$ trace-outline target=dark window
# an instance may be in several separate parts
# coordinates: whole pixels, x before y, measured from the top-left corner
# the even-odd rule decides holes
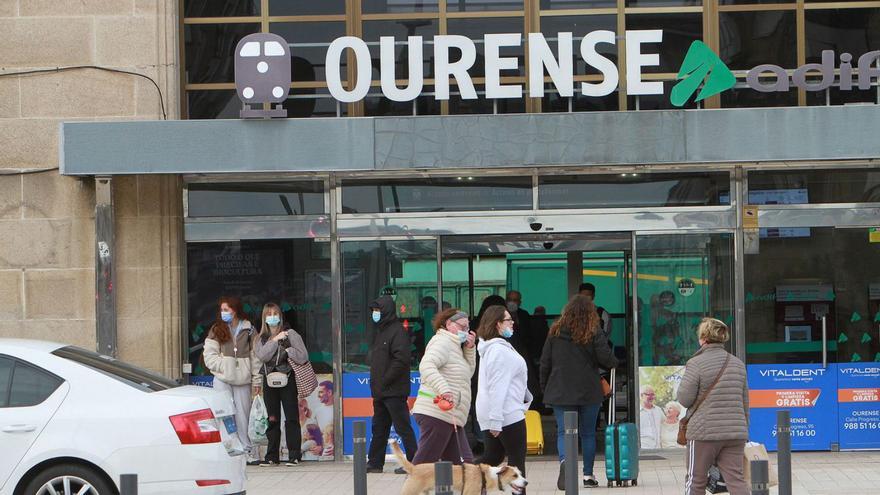
[[[719,0],[719,5],[739,5],[762,4],[775,4],[796,3],[796,0]]]
[[[162,391],[180,386],[177,382],[161,375],[118,360],[114,358],[72,346],[55,350],[52,354],[89,368],[133,387],[149,392]]]
[[[797,92],[797,88],[793,87],[787,92],[775,92],[766,93],[757,91],[748,87],[737,87],[721,93],[721,104],[723,108],[775,107],[794,106],[798,106]],[[775,76],[770,75],[769,77],[761,78],[762,83],[770,85],[775,81]],[[739,82],[744,83],[741,79]]]
[[[439,0],[362,0],[362,7],[363,13],[401,13],[424,12],[437,12]]]
[[[662,95],[629,95],[627,98],[629,110],[655,110],[680,108],[673,106],[670,100],[671,90],[679,81],[664,81],[663,84],[664,91]],[[695,96],[690,98],[682,108],[697,108]]]
[[[239,112],[242,107],[242,103],[234,90],[208,90],[204,91],[187,91],[187,117],[190,119],[239,119]]]
[[[663,30],[663,39],[661,43],[642,43],[642,53],[660,53],[659,66],[646,66],[642,68],[642,73],[677,73],[691,44],[695,41],[703,39],[702,24],[702,15],[698,13],[679,13],[665,14],[626,14],[626,30],[647,30],[658,29]]]
[[[260,24],[211,24],[205,25],[197,24],[195,25],[186,25],[184,29],[185,43],[185,66],[187,83],[227,83],[234,82],[234,54],[237,43],[246,35],[260,32]]]
[[[720,36],[720,58],[733,70],[749,70],[756,66],[766,64],[774,64],[786,69],[796,69],[796,17],[794,11],[764,11],[760,12],[723,12],[719,14]]]
[[[520,17],[512,17],[510,18],[485,18],[469,19],[453,18],[447,20],[447,32],[451,35],[461,35],[474,40],[476,51],[476,60],[473,66],[468,72],[473,77],[485,77],[485,47],[483,42],[485,34],[523,33],[524,27],[524,20]],[[521,40],[519,46],[507,47],[502,47],[499,51],[501,57],[512,57],[518,59],[517,69],[500,71],[502,77],[509,76],[520,76],[525,75],[525,42]],[[450,61],[459,60],[460,56],[457,50],[451,48]]]
[[[327,50],[332,41],[346,35],[345,22],[298,22],[296,23],[270,23],[270,32],[280,35],[290,44],[292,80],[297,82],[326,81],[325,68]],[[346,55],[340,56],[340,73],[343,80],[347,77]]]
[[[7,407],[9,399],[9,393],[14,362],[11,358],[4,357],[0,357],[0,407]]]
[[[645,174],[629,173],[617,174],[560,176],[543,176],[539,178],[539,207],[545,209],[647,207],[700,206],[729,205],[730,178],[727,172],[718,173],[686,174]]]
[[[325,213],[324,206],[323,183],[313,181],[312,182],[258,183],[246,183],[216,184],[193,183],[188,186],[188,217],[259,216],[279,216],[321,214]]]
[[[855,203],[880,202],[880,169],[861,169],[762,171],[749,171],[748,176],[748,186],[750,199],[758,191],[772,191],[776,199],[761,204],[822,203]]]
[[[393,36],[395,40],[395,78],[407,80],[409,75],[409,63],[408,36],[423,36],[423,61],[422,74],[424,78],[433,77],[433,38],[438,32],[437,20],[425,19],[421,20],[411,19],[399,20],[363,21],[363,39],[368,45],[372,60],[373,80],[380,80],[380,51],[379,38],[383,36]]]
[[[626,7],[665,7],[688,6],[698,6],[702,5],[702,0],[626,0]]]
[[[260,15],[260,0],[242,0],[228,1],[206,0],[185,0],[184,5],[184,17],[192,18],[201,17],[232,17],[255,16]]]
[[[324,88],[297,88],[291,90],[287,100],[283,103],[283,107],[288,110],[288,118],[316,117],[327,117],[346,116],[348,112],[348,104],[341,103],[331,96],[328,89]]]
[[[33,366],[19,361],[15,361],[9,393],[8,407],[29,407],[37,405],[46,400],[63,382],[59,377]]]
[[[460,177],[389,180],[345,181],[342,188],[343,213],[435,212],[454,211],[532,209],[532,186],[530,177],[474,177],[465,175]]]
[[[611,7],[616,7],[617,2],[613,0],[540,0],[540,8],[544,10],[577,9],[604,8]]]
[[[346,0],[269,0],[269,16],[322,15],[345,14]]]
[[[573,39],[572,53],[574,60],[573,66],[575,75],[597,75],[601,73],[595,68],[585,63],[580,51],[580,43],[584,36],[593,31],[600,30],[617,31],[617,15],[584,15],[582,16],[545,16],[541,18],[541,31],[555,56],[558,52],[556,37],[561,32],[571,32]],[[618,57],[618,44],[601,43],[596,45],[597,51],[617,65]],[[580,87],[578,82],[575,87]]]
[[[486,98],[485,91],[485,87],[481,85],[474,85],[474,88],[477,93],[477,99],[464,99],[458,94],[459,88],[455,85],[450,85],[449,115],[473,114],[495,114],[493,102],[494,100]],[[502,101],[502,98],[497,101]]]
[[[435,99],[434,95],[427,95],[418,97],[415,101],[403,102],[398,102],[387,99],[379,93],[371,93],[364,101],[366,116],[398,116],[421,115],[440,115],[440,102]],[[433,92],[433,87],[426,87],[424,92]]]
[[[517,11],[525,9],[523,0],[447,0],[447,11],[452,12],[477,11]]]
[[[821,62],[821,51],[826,50],[834,50],[836,55],[835,66],[839,66],[839,58],[842,53],[850,53],[853,57],[852,63],[855,70],[859,56],[869,51],[880,49],[880,8],[864,9],[805,10],[806,58],[807,63],[816,63]]]

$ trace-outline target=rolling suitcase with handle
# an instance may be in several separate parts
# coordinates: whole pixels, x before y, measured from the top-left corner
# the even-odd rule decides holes
[[[605,464],[608,487],[617,486],[636,486],[639,469],[639,436],[637,426],[633,423],[616,423],[615,418],[616,393],[615,382],[615,370],[611,369],[611,396],[609,403],[608,425],[605,431]]]
[[[544,438],[541,417],[538,411],[532,410],[527,410],[526,415],[527,443],[527,454],[532,455],[543,455],[544,447]]]

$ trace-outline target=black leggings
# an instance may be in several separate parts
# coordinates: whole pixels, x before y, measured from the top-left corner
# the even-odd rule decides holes
[[[290,460],[301,460],[302,455],[301,450],[301,427],[299,421],[298,394],[293,373],[291,373],[287,385],[282,388],[269,388],[265,376],[263,378],[263,395],[268,417],[268,427],[266,434],[268,445],[266,456],[267,461],[280,462],[280,441],[281,437],[280,418],[282,405],[284,410],[285,420],[284,424],[286,441]]]
[[[527,442],[525,419],[504,427],[498,437],[493,436],[489,431],[484,431],[485,443],[485,450],[481,462],[492,466],[496,466],[502,463],[506,455],[508,464],[518,468],[525,477],[526,440]]]

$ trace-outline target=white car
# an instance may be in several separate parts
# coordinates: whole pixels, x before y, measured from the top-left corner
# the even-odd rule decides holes
[[[158,494],[245,494],[245,456],[235,432],[234,410],[231,398],[208,388],[179,385],[172,380],[117,360],[75,347],[39,341],[0,339],[0,495],[109,495],[119,493],[120,475],[137,474],[139,495]]]

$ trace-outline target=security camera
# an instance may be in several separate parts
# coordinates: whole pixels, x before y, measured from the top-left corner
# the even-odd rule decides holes
[[[532,230],[536,232],[541,230],[543,226],[543,224],[542,223],[537,221],[533,218],[529,218],[528,221],[530,222],[529,225]]]
[[[544,243],[543,244],[543,248],[544,246],[545,250],[552,250],[555,244],[552,242],[546,242]]]

